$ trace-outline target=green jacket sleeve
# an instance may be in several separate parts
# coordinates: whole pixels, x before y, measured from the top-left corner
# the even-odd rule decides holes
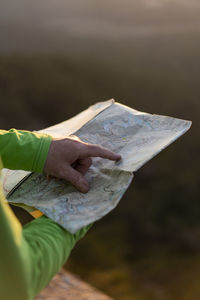
[[[40,134],[32,132],[21,130],[12,129],[8,131],[0,130],[0,153],[3,164],[5,168],[18,170],[19,169],[29,171],[42,172],[44,167],[50,144],[52,139],[51,136],[44,134]]]
[[[19,222],[14,215],[5,200],[0,185],[0,299],[13,300],[29,300],[34,298],[42,288],[44,288],[65,262],[75,244],[87,231],[90,227],[90,225],[80,230],[75,234],[72,234],[62,228],[56,223],[47,217],[43,216],[31,222],[22,228]],[[19,168],[27,170],[38,170],[42,172],[51,140],[49,136],[36,134],[22,131],[11,130],[10,132],[4,131],[0,131],[0,152],[7,167],[15,169]],[[18,160],[17,162],[12,158],[12,154]],[[8,135],[11,135],[12,143],[9,140]],[[29,162],[24,162],[25,159],[29,159]],[[29,153],[24,154],[24,149]],[[19,153],[12,153],[16,151]],[[9,161],[11,158],[11,164]]]

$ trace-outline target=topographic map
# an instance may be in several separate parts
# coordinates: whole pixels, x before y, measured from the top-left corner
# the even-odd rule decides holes
[[[101,218],[112,210],[117,205],[133,179],[133,173],[138,170],[141,166],[183,134],[190,128],[192,122],[179,119],[140,112],[118,103],[113,100],[97,103],[73,118],[59,124],[40,131],[58,137],[74,134],[85,142],[99,144],[122,155],[122,159],[119,163],[100,158],[93,158],[93,163],[86,175],[86,177],[90,185],[90,189],[87,194],[83,194],[77,191],[73,186],[62,180],[54,179],[48,180],[44,174],[40,174],[21,171],[13,171],[4,169],[3,176],[3,187],[9,202],[23,207],[31,213],[38,210],[54,220],[66,229],[73,233],[79,229]]]

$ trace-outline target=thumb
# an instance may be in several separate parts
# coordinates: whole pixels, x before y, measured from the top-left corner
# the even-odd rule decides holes
[[[63,175],[63,179],[70,182],[77,190],[83,193],[87,193],[89,189],[89,187],[88,183],[82,174],[78,172],[78,171],[74,169],[70,166],[69,166],[66,171],[66,173],[64,177]]]

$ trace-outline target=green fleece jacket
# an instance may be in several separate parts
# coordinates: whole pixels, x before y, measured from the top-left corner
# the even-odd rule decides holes
[[[2,186],[0,186],[0,299],[11,300],[26,300],[33,299],[48,283],[66,261],[72,249],[78,240],[86,233],[90,226],[85,227],[74,234],[72,234],[62,228],[56,223],[45,216],[36,219],[24,226],[23,228],[9,207],[2,191]],[[30,171],[42,172],[44,167],[50,144],[52,139],[49,135],[33,133],[33,132],[11,129],[10,131],[0,130],[0,168],[5,167],[11,169],[20,169]]]

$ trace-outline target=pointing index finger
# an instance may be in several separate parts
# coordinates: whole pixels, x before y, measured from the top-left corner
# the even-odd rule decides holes
[[[107,149],[103,147],[102,146],[89,144],[88,146],[87,144],[87,156],[90,157],[99,157],[112,160],[115,161],[119,161],[121,159],[121,155],[118,154]]]

